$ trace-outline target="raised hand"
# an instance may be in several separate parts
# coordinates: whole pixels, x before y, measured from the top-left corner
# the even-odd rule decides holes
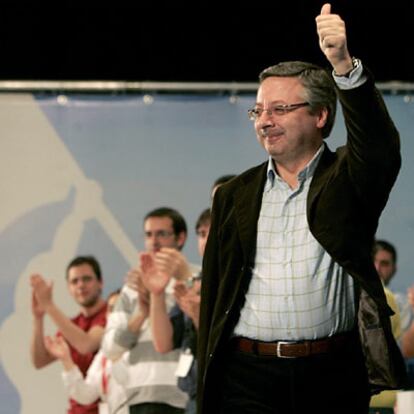
[[[47,335],[44,339],[44,343],[46,348],[50,354],[57,358],[61,360],[66,360],[71,359],[70,350],[68,345],[63,337],[59,336],[52,337]]]
[[[43,307],[39,304],[33,291],[32,290],[32,294],[31,307],[33,316],[37,319],[41,319],[45,315],[45,311]]]
[[[163,266],[161,270],[156,264],[155,255],[153,252],[144,252],[140,254],[140,266],[142,271],[141,278],[143,284],[147,290],[154,294],[158,295],[164,292],[166,287],[171,279],[171,275],[167,266]]]
[[[337,74],[339,75],[347,73],[352,69],[352,60],[348,50],[347,43],[346,28],[345,23],[339,15],[335,14],[331,14],[331,5],[327,3],[322,6],[320,15],[316,17],[317,32],[319,37],[319,44],[322,51],[325,55]]]
[[[129,288],[138,292],[139,292],[141,282],[141,276],[142,272],[141,269],[130,269],[127,273],[126,277],[125,278],[125,282]]]
[[[40,274],[34,274],[30,276],[30,281],[32,288],[33,296],[34,300],[32,302],[32,309],[36,309],[38,312],[47,310],[47,307],[52,304],[53,296],[52,297],[53,287],[53,282],[51,281],[47,282]]]
[[[174,295],[177,303],[180,308],[186,315],[190,317],[194,324],[197,329],[199,324],[200,304],[200,294],[201,280],[196,280],[192,287],[187,287],[184,282],[180,281],[176,281],[174,288]]]
[[[142,272],[141,268],[138,268],[129,270],[125,278],[125,282],[129,288],[135,290],[138,294],[138,298],[139,312],[145,317],[147,317],[149,313],[149,291],[144,284],[142,278]]]
[[[155,255],[155,262],[159,272],[167,274],[171,277],[181,280],[186,280],[192,276],[190,267],[187,260],[183,254],[179,251],[173,248],[164,247],[159,250]]]

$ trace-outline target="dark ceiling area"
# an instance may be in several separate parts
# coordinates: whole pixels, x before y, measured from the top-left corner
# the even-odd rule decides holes
[[[164,6],[155,7],[121,6],[83,7],[62,3],[59,7],[41,10],[33,7],[5,6],[0,18],[0,37],[1,51],[0,80],[87,80],[239,82],[255,82],[261,69],[283,60],[306,60],[323,65],[328,64],[319,49],[314,20],[324,1],[309,0],[287,1],[244,5],[200,6],[191,8]],[[357,0],[339,0],[331,2],[334,11],[346,20],[348,35],[348,45],[352,54],[360,58],[373,72],[377,81],[414,81],[413,59],[414,47],[413,0],[396,0],[387,4]]]

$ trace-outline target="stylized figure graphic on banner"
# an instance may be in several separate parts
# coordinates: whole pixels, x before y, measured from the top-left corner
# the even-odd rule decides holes
[[[54,281],[54,299],[69,316],[76,312],[66,292],[64,270],[66,263],[77,254],[77,249],[86,226],[91,220],[95,220],[121,255],[130,266],[136,263],[136,249],[103,201],[101,188],[98,182],[87,179],[78,164],[39,108],[38,103],[29,95],[5,95],[0,97],[0,132],[2,137],[2,150],[0,154],[0,175],[8,178],[1,181],[0,193],[2,201],[2,211],[0,215],[0,233],[20,220],[25,219],[38,209],[52,209],[59,203],[65,204],[69,213],[60,220],[47,250],[35,245],[31,246],[32,251],[27,254],[28,260],[15,285],[14,296],[14,311],[3,323],[0,331],[1,359],[2,367],[20,395],[21,403],[21,414],[40,412],[47,414],[64,412],[67,400],[59,377],[59,365],[55,364],[37,372],[30,362],[31,312],[29,274],[39,272]],[[3,100],[9,105],[14,98],[19,106],[11,113],[6,110],[7,106],[1,104]],[[1,281],[15,279],[18,275],[2,275]],[[50,335],[56,331],[52,324],[47,324],[46,329]],[[17,258],[20,254],[18,245],[13,250]],[[9,295],[13,295],[11,288]]]

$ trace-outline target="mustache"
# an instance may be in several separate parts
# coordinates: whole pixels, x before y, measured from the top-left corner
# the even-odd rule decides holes
[[[271,135],[280,135],[284,133],[284,132],[282,129],[278,128],[274,128],[270,126],[268,127],[264,127],[259,130],[259,133],[262,138],[265,138]]]
[[[261,128],[259,131],[260,136],[263,138],[267,137],[268,135],[269,128]]]

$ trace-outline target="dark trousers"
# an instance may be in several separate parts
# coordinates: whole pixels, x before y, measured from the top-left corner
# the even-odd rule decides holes
[[[278,358],[271,356],[259,356],[229,349],[226,357],[223,362],[223,374],[218,389],[220,393],[219,399],[220,409],[216,413],[225,414],[303,414],[307,413],[326,414],[367,414],[369,410],[369,403],[370,397],[366,369],[360,348],[357,344],[335,354],[323,354],[301,358]]]
[[[159,403],[145,403],[141,404],[137,404],[129,407],[129,414],[184,414],[184,409],[174,407],[167,404]]]

